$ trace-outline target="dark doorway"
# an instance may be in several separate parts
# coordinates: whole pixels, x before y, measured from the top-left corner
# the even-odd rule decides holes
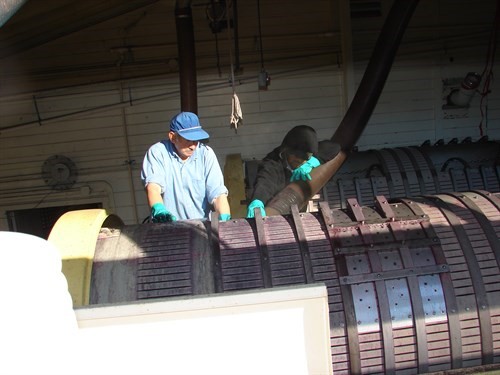
[[[98,208],[102,208],[102,203],[94,203],[92,204],[74,205],[21,210],[14,210],[6,212],[10,231],[26,233],[47,239],[53,226],[60,217],[65,213],[69,211]]]

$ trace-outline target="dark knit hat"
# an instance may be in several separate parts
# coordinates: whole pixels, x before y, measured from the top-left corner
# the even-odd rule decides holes
[[[294,127],[288,132],[283,140],[281,147],[282,149],[286,149],[290,151],[300,151],[306,153],[310,153],[317,154],[318,150],[318,144],[316,132],[312,127],[305,125],[300,125]]]

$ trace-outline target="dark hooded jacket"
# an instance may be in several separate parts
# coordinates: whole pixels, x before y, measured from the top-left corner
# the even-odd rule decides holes
[[[257,173],[253,188],[252,196],[250,201],[257,199],[261,200],[265,205],[289,183],[292,172],[287,166],[286,158],[282,156],[284,150],[299,150],[305,152],[309,152],[316,156],[318,152],[318,144],[316,132],[312,127],[305,125],[300,125],[291,129],[285,136],[281,145],[265,156],[257,168]]]

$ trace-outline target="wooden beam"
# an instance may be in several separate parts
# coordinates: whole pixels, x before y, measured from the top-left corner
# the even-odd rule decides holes
[[[160,0],[108,1],[76,1],[68,2],[63,6],[47,9],[47,4],[43,1],[30,1],[12,17],[9,23],[2,27],[0,35],[0,59],[20,53],[100,23],[158,2]],[[172,14],[172,23],[175,20]]]

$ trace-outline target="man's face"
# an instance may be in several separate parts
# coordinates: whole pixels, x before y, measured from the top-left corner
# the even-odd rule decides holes
[[[286,152],[286,156],[288,164],[292,169],[293,170],[299,167],[307,161],[312,155],[312,153],[308,153],[300,151],[294,150],[289,150]]]
[[[198,144],[198,141],[190,141],[184,138],[177,133],[170,131],[169,136],[170,141],[174,144],[177,153],[182,160],[188,159],[194,152]]]

